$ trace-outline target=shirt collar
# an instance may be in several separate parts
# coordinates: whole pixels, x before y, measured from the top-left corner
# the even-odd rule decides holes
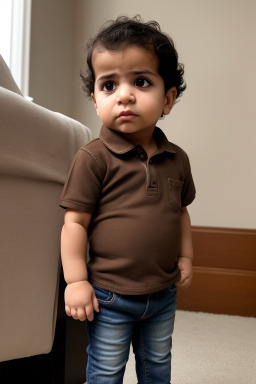
[[[99,138],[108,149],[117,154],[124,154],[133,150],[137,145],[132,143],[121,134],[117,131],[111,129],[103,125],[99,134]],[[157,127],[155,127],[153,135],[158,147],[158,153],[168,152],[171,153],[176,153],[171,144],[161,129]]]

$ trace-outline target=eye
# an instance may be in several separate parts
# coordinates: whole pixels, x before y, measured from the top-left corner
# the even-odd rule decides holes
[[[135,84],[137,87],[144,88],[148,87],[152,84],[151,81],[143,77],[139,77],[141,78],[136,79]]]
[[[115,91],[116,85],[113,81],[107,81],[107,82],[103,84],[102,89],[104,91],[108,92],[112,92],[114,89]]]

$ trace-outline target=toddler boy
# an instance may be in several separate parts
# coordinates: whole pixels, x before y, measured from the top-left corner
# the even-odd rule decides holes
[[[86,91],[91,96],[98,115],[103,124],[99,137],[80,149],[71,166],[61,197],[60,205],[67,209],[61,239],[61,248],[64,276],[67,283],[65,294],[66,314],[76,319],[87,320],[88,346],[87,384],[122,384],[131,342],[135,354],[138,383],[169,384],[171,373],[171,347],[176,305],[176,286],[187,287],[192,280],[192,260],[193,254],[189,214],[186,208],[195,198],[195,190],[188,157],[180,147],[169,142],[164,134],[156,125],[159,118],[169,114],[176,100],[186,88],[183,78],[183,67],[178,61],[178,55],[171,38],[161,32],[159,25],[155,22],[144,23],[137,17],[132,19],[121,17],[105,26],[88,44],[87,73],[82,77]],[[89,263],[85,258],[89,247]]]

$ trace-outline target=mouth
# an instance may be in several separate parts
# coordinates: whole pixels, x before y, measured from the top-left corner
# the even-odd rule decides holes
[[[123,120],[128,120],[133,118],[137,116],[136,114],[129,110],[125,111],[123,111],[118,115],[118,119],[119,118]]]

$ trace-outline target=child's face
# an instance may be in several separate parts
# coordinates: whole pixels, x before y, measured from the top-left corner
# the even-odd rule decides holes
[[[93,53],[92,62],[95,75],[95,82],[94,93],[92,97],[97,113],[103,123],[108,127],[128,135],[127,136],[132,140],[136,141],[136,137],[145,138],[152,134],[155,125],[162,113],[169,114],[176,97],[176,88],[171,88],[166,94],[164,82],[158,71],[159,64],[158,59],[154,54],[149,51],[134,45],[131,45],[120,51],[110,51],[100,47],[95,49]]]

